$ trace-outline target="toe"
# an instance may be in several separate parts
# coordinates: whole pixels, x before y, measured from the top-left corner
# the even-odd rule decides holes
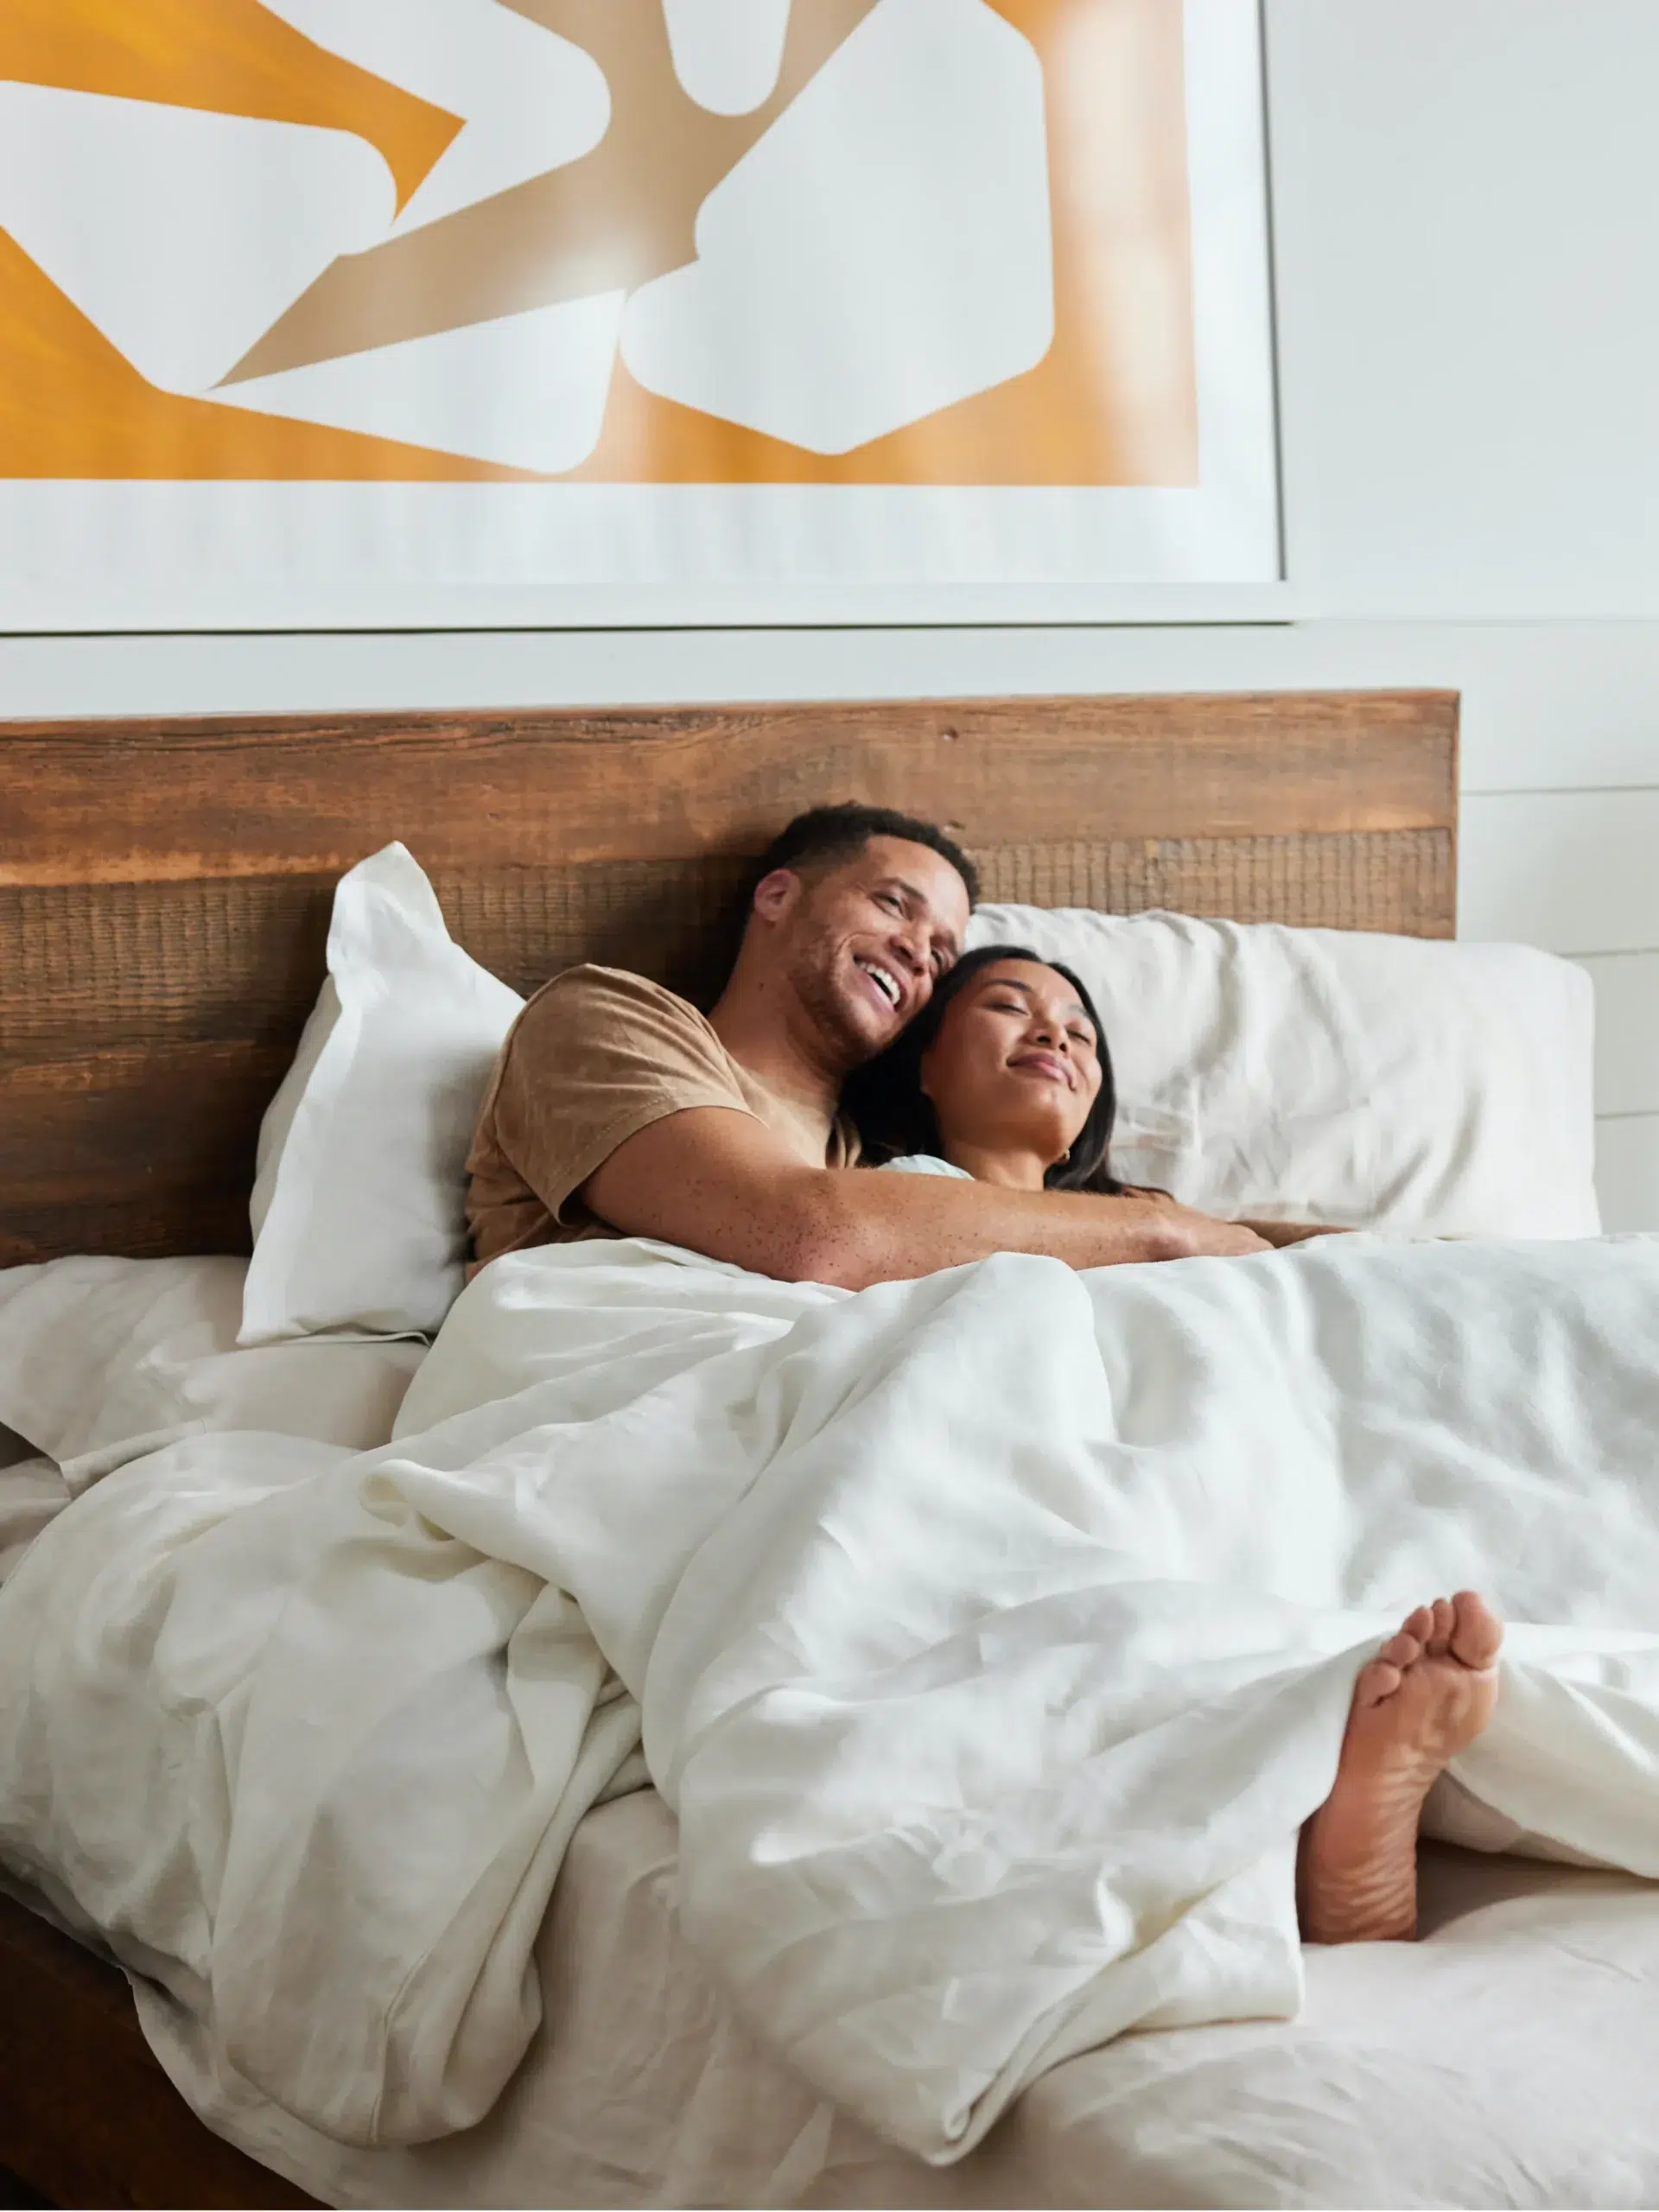
[[[1423,1639],[1430,1656],[1442,1656],[1447,1652],[1456,1624],[1456,1611],[1452,1600],[1441,1597],[1436,1599],[1430,1609],[1433,1624],[1427,1637]]]
[[[1379,1657],[1363,1668],[1356,1681],[1353,1704],[1357,1710],[1379,1703],[1397,1691],[1403,1678],[1401,1669],[1385,1658]]]
[[[1433,1616],[1432,1606],[1422,1605],[1416,1608],[1402,1623],[1401,1633],[1411,1636],[1421,1644],[1426,1643],[1433,1631]]]
[[[1402,1630],[1391,1637],[1381,1649],[1377,1656],[1402,1671],[1414,1664],[1421,1657],[1424,1647],[1420,1638],[1407,1630]]]
[[[1491,1667],[1496,1662],[1503,1638],[1503,1624],[1478,1592],[1465,1591],[1459,1592],[1452,1602],[1456,1620],[1448,1643],[1452,1655],[1464,1665],[1478,1670]]]

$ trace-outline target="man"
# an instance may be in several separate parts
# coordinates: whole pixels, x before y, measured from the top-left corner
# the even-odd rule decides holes
[[[1006,1189],[948,1179],[852,1175],[857,1141],[836,1109],[849,1071],[882,1049],[926,1003],[935,979],[957,957],[977,888],[971,862],[940,830],[899,813],[851,804],[814,810],[791,822],[762,860],[734,968],[709,1015],[644,978],[589,965],[564,971],[530,1001],[509,1037],[483,1108],[469,1162],[469,1215],[478,1262],[525,1246],[600,1234],[652,1236],[775,1277],[860,1288],[1009,1250],[1050,1255],[1078,1268],[1203,1254],[1241,1254],[1265,1249],[1254,1231],[1160,1199]]]

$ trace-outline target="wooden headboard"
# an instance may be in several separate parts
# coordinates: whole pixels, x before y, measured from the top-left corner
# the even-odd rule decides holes
[[[635,710],[0,724],[0,1265],[79,1250],[143,1255],[248,1249],[247,1203],[257,1130],[320,985],[332,884],[347,866],[397,836],[432,875],[454,933],[484,964],[521,989],[582,957],[632,966],[693,988],[703,982],[743,866],[794,812],[822,801],[855,797],[945,823],[978,859],[988,897],[1131,912],[1157,906],[1232,918],[1448,936],[1454,929],[1457,696],[1450,693],[1411,692],[842,703]]]

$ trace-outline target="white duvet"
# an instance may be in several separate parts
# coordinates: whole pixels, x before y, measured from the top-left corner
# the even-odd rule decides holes
[[[1129,2029],[1294,2012],[1301,1986],[1292,1885],[1297,1828],[1328,1789],[1357,1668],[1411,1604],[1466,1584],[1490,1595],[1512,1625],[1497,1717],[1435,1802],[1444,1833],[1659,1871],[1659,1242],[1421,1246],[1358,1237],[1255,1257],[1094,1272],[1015,1256],[859,1294],[776,1284],[650,1243],[588,1244],[498,1261],[466,1293],[412,1386],[392,1445],[364,1455],[267,1434],[198,1438],[110,1475],[42,1534],[0,1595],[0,1858],[147,1974],[145,2026],[179,2076],[246,2082],[310,2124],[350,2142],[412,2142],[470,2125],[499,2094],[536,2024],[531,1951],[570,1829],[591,1803],[637,1775],[636,1743],[680,1822],[683,1929],[761,2034],[817,2086],[906,2148],[943,2162],[970,2147],[1019,2088],[1067,2055]]]

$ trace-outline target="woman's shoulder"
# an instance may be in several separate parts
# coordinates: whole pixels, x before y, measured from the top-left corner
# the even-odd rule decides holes
[[[968,1172],[937,1156],[924,1154],[910,1154],[883,1163],[880,1172],[898,1172],[935,1175],[963,1179],[972,1179]]]

